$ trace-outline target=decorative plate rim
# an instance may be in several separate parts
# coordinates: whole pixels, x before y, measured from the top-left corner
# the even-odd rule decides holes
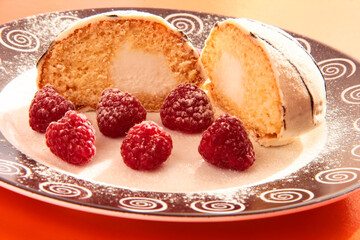
[[[221,221],[251,219],[280,215],[300,211],[339,200],[360,189],[360,146],[357,142],[360,134],[360,116],[355,116],[360,108],[358,93],[360,86],[356,81],[359,65],[354,59],[324,44],[301,35],[289,32],[314,56],[325,78],[329,105],[327,119],[329,123],[335,122],[340,113],[334,112],[341,106],[346,106],[347,114],[340,122],[345,124],[345,137],[352,137],[341,151],[343,156],[334,150],[321,152],[316,158],[302,169],[301,177],[314,186],[307,188],[301,186],[296,178],[292,179],[293,183],[287,183],[280,179],[250,187],[263,189],[242,198],[248,187],[225,189],[230,194],[225,196],[220,190],[186,193],[157,192],[113,186],[77,178],[76,176],[66,175],[64,171],[52,169],[27,157],[15,148],[0,133],[0,186],[33,198],[58,205],[94,213],[131,218],[173,221]],[[50,25],[46,36],[34,31],[35,27],[42,27],[51,22],[63,27],[74,20],[98,13],[114,10],[135,10],[153,13],[163,17],[186,33],[196,47],[202,48],[204,40],[215,22],[228,18],[226,16],[201,12],[182,10],[151,8],[98,8],[94,9],[84,9],[38,14],[0,25],[0,94],[5,86],[18,75],[32,67],[55,36]],[[45,181],[35,170],[40,167],[44,168],[52,174]],[[326,149],[333,147],[342,140],[343,136],[327,142]],[[328,164],[333,153],[342,158]],[[329,125],[329,134],[336,134],[336,129]],[[112,198],[110,202],[101,201],[103,197]],[[317,172],[310,166],[314,164],[318,165]],[[99,195],[98,190],[101,187],[105,195]],[[330,186],[335,190],[322,192]],[[17,38],[11,38],[11,34],[17,32]],[[321,195],[317,187],[323,186]],[[61,192],[52,191],[57,188],[61,188]],[[258,210],[252,206],[262,205]],[[19,64],[10,64],[20,60]],[[66,180],[60,177],[65,174]],[[64,191],[72,195],[64,195]],[[60,27],[56,32],[61,32]]]

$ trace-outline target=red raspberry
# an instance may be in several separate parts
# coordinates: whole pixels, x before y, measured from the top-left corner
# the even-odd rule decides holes
[[[85,115],[76,112],[72,110],[66,113],[65,116],[56,122],[52,122],[47,129],[45,135],[47,145],[50,149],[52,153],[59,157],[63,160],[69,163],[77,165],[81,165],[86,163],[90,161],[95,154],[95,129]]]
[[[238,118],[227,114],[223,114],[206,130],[204,131],[198,150],[199,152],[206,161],[218,167],[238,170],[242,171],[250,167],[255,162],[255,155],[252,144],[242,123]]]
[[[137,170],[150,170],[154,169],[158,167],[167,160],[171,153],[172,147],[172,140],[170,135],[162,128],[155,123],[151,121],[145,121],[141,123],[136,125],[130,129],[126,137],[122,143],[121,148],[121,154],[123,158],[125,164],[131,168]]]
[[[41,133],[45,133],[46,129],[51,122],[59,120],[69,110],[74,110],[75,108],[73,104],[58,93],[56,89],[52,86],[48,85],[41,89],[36,92],[29,109],[29,124],[32,129],[36,131]]]
[[[137,123],[139,123],[145,120],[147,113],[145,109],[137,99],[128,93],[119,91],[118,89],[105,89],[102,93],[99,102],[97,106],[97,121],[100,131],[106,136],[114,138],[124,136],[129,129]]]
[[[174,130],[178,130],[183,132],[194,133],[200,132],[204,130],[211,125],[214,119],[214,114],[212,106],[208,97],[204,91],[199,88],[195,85],[189,84],[180,84],[176,89],[172,90],[166,98],[161,108],[160,114],[163,125],[168,128]]]

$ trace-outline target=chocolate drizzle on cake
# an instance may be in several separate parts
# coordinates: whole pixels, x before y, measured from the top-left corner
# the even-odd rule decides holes
[[[118,18],[120,16],[113,14],[109,14],[111,15],[106,15],[107,17],[114,18]]]
[[[315,123],[314,120],[314,116],[316,115],[314,111],[314,98],[308,86],[301,73],[295,64],[287,57],[277,48],[271,43],[267,40],[263,38],[259,37],[258,38],[265,42],[274,49],[287,60],[287,61],[293,68],[297,73],[301,80],[310,98],[311,109],[313,122]],[[291,40],[294,40],[290,38],[288,38]],[[284,36],[286,36],[285,34]]]
[[[189,41],[189,37],[182,31],[179,31],[182,36],[182,38],[186,40],[187,41]]]
[[[285,119],[286,111],[286,107],[284,106],[282,106],[283,112],[283,118],[284,116],[283,125],[283,126],[286,131],[286,123]]]
[[[51,48],[55,43],[56,41],[53,40],[50,44],[46,51],[41,55],[36,64],[36,67],[38,67],[40,63],[43,59],[48,53]]]
[[[249,19],[248,20],[248,21],[259,24],[263,27],[273,30],[277,31],[277,32],[285,37],[290,40],[297,44],[299,47],[304,48],[300,43],[289,34],[284,32],[284,30],[281,30],[273,26],[265,24],[264,23]],[[322,74],[322,73],[316,61],[312,55],[308,52],[306,50],[305,52],[312,60],[316,66],[319,70],[320,73]],[[250,34],[252,35],[251,31]]]

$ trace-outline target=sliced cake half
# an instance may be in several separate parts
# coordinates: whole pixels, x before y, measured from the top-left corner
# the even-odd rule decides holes
[[[243,121],[245,126],[260,143],[265,146],[274,146],[288,144],[300,135],[309,131],[324,121],[326,105],[326,97],[324,79],[316,63],[312,57],[301,45],[297,40],[284,31],[276,27],[248,19],[228,19],[218,24],[212,29],[201,55],[201,60],[210,80],[208,87],[210,95],[219,106],[229,113],[237,116]]]
[[[77,109],[84,108],[95,109],[101,93],[105,88],[112,87],[127,92],[138,98],[148,111],[155,111],[159,110],[164,99],[170,91],[175,88],[181,83],[192,83],[200,86],[206,79],[200,62],[198,53],[183,33],[159,16],[147,13],[135,11],[115,11],[96,15],[80,20],[59,35],[38,62],[37,67],[38,71],[37,84],[40,89],[48,84],[52,85],[66,98],[72,101]]]

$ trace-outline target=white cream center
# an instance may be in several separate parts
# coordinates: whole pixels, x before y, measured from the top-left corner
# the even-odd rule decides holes
[[[234,101],[240,105],[243,100],[243,85],[242,81],[243,75],[243,69],[241,68],[241,64],[239,60],[235,57],[229,53],[223,52],[219,62],[217,64],[214,69],[214,73],[215,83],[218,88],[226,95]]]
[[[176,86],[177,82],[168,66],[165,56],[161,54],[155,54],[147,53],[139,49],[132,49],[129,45],[125,44],[123,48],[117,52],[113,60],[110,74],[112,79],[115,81],[115,87],[133,94],[141,93],[158,94],[164,94]]]

